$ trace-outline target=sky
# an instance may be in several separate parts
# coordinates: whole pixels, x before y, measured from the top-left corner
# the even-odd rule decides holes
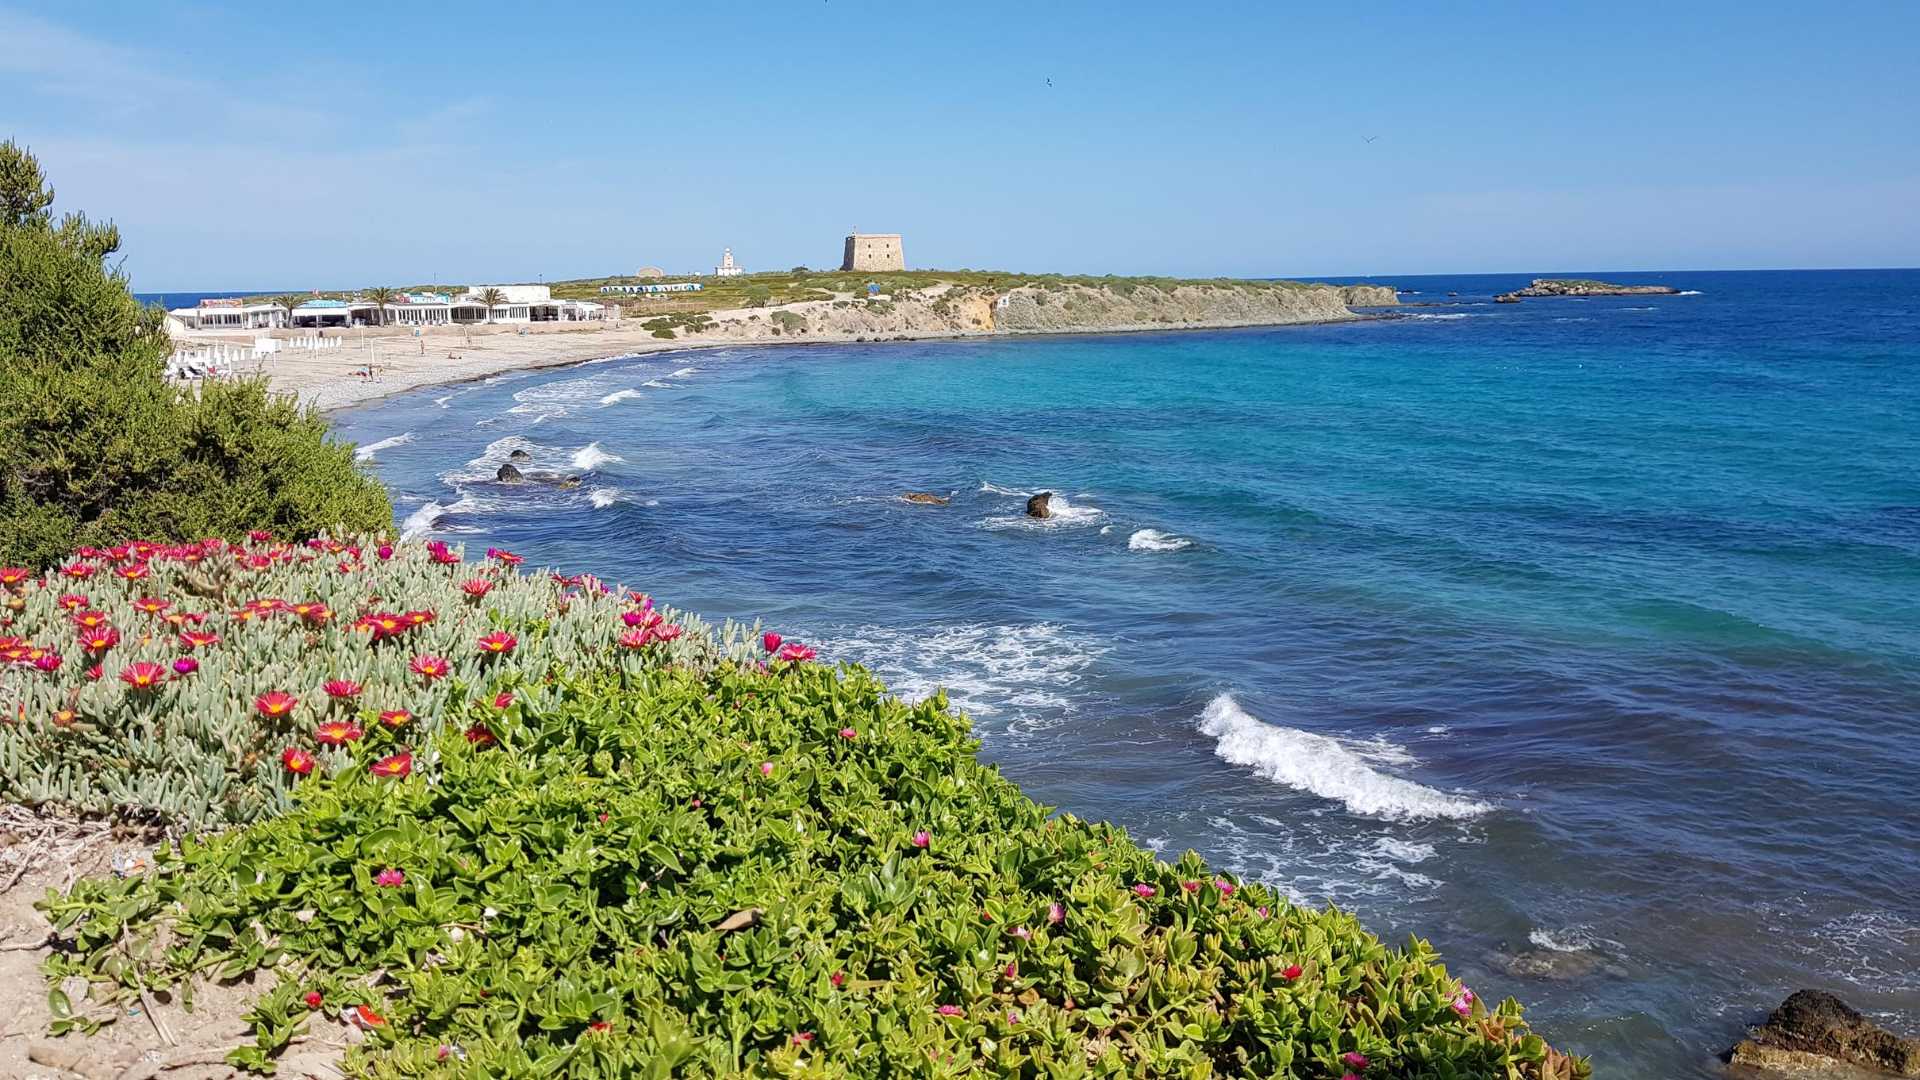
[[[63,207],[117,222],[126,268],[137,291],[340,288],[382,284],[530,281],[714,266],[726,245],[748,270],[836,266],[848,231],[901,232],[909,267],[1199,276],[1380,276],[1449,272],[1920,266],[1920,2],[1804,3],[1412,4],[866,2],[463,4],[0,3],[0,131],[37,153]]]

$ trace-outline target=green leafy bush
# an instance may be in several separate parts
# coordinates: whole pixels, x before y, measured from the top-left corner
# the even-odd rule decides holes
[[[796,312],[785,310],[776,310],[770,314],[771,321],[782,330],[789,332],[804,332],[808,324],[806,317]]]
[[[379,1020],[348,1062],[353,1075],[497,1077],[762,1076],[1339,1076],[1554,1077],[1587,1075],[1526,1031],[1515,1002],[1489,1008],[1449,977],[1423,941],[1390,950],[1342,912],[1299,909],[1268,889],[1213,874],[1194,856],[1163,864],[1114,827],[1051,814],[976,759],[966,725],[936,700],[908,707],[863,672],[776,661],[769,670],[727,663],[705,674],[675,667],[568,675],[502,710],[474,702],[428,746],[377,728],[343,751],[340,767],[299,782],[290,814],[186,846],[147,878],[87,880],[42,904],[69,944],[48,961],[49,977],[85,976],[103,997],[142,986],[190,993],[190,978],[278,974],[251,1017],[258,1039],[232,1059],[258,1069],[307,1022],[310,992],[325,1009],[367,1007]],[[407,776],[376,775],[403,742],[417,764]],[[464,720],[484,722],[488,739],[462,737]]]
[[[258,382],[210,383],[195,393],[167,382],[163,370],[171,348],[158,311],[141,308],[107,260],[120,246],[117,229],[71,214],[56,223],[49,212],[53,199],[32,156],[10,142],[0,143],[0,561],[42,566],[77,543],[102,544],[119,535],[236,537],[251,528],[270,528],[304,537],[332,528],[367,531],[392,521],[385,491],[356,468],[350,447],[327,440],[324,422],[289,401],[272,398]]]

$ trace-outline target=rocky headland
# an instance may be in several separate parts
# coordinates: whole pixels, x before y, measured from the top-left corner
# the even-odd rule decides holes
[[[1527,287],[1495,296],[1497,302],[1512,303],[1524,298],[1620,296],[1676,294],[1679,290],[1665,285],[1624,285],[1585,279],[1535,279]]]

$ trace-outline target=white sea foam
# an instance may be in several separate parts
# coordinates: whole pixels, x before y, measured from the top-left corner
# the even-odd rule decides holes
[[[1087,670],[1106,650],[1052,623],[1017,625],[964,625],[928,630],[866,625],[819,634],[822,655],[861,662],[881,676],[895,695],[912,703],[923,700],[944,687],[955,707],[981,720],[1000,723],[1015,734],[1045,729],[1073,715],[1082,703],[1075,689]]]
[[[1128,542],[1128,550],[1148,552],[1169,552],[1183,550],[1192,546],[1192,541],[1186,538],[1175,536],[1156,529],[1144,528],[1131,533]]]
[[[640,384],[643,386],[656,389],[671,389],[672,385],[657,379],[650,379]]]
[[[1098,507],[1074,505],[1064,496],[1054,492],[1048,502],[1050,516],[1044,519],[1032,517],[1025,514],[988,517],[981,522],[981,527],[993,530],[1016,529],[1042,529],[1084,527],[1103,521],[1107,513]]]
[[[625,400],[640,399],[643,395],[636,389],[628,388],[603,396],[600,400],[600,405],[609,406]]]
[[[450,400],[456,395],[448,394],[434,399],[433,402],[437,407],[444,409],[448,408]]]
[[[362,462],[372,461],[378,451],[413,442],[415,435],[411,432],[405,432],[357,448],[355,454],[356,460]]]
[[[603,465],[623,461],[621,457],[602,451],[597,440],[574,452],[569,460],[574,469],[584,472],[594,470]]]
[[[402,523],[400,538],[404,541],[415,539],[430,532],[437,521],[448,512],[448,508],[437,502],[430,501],[410,514]]]
[[[667,377],[684,379],[692,376],[698,372],[697,368],[687,367],[676,370]]]
[[[1230,694],[1221,694],[1208,703],[1199,723],[1200,732],[1216,739],[1215,754],[1227,762],[1252,768],[1256,775],[1283,785],[1344,804],[1351,813],[1397,820],[1474,817],[1493,809],[1489,804],[1435,790],[1376,770],[1352,745],[1326,736],[1263,722],[1244,711]]]
[[[605,508],[613,505],[623,499],[623,494],[618,488],[608,487],[594,487],[589,493],[589,501],[594,508]]]
[[[1031,493],[1027,491],[1011,489],[999,486],[992,483],[983,481],[978,490],[983,493],[1022,498],[1028,498]]]
[[[1398,862],[1416,865],[1436,856],[1436,848],[1430,844],[1408,841],[1389,836],[1382,836],[1376,840],[1371,850],[1372,854]]]
[[[1456,320],[1474,317],[1469,313],[1447,313],[1443,314],[1429,313],[1416,313],[1408,317],[1419,320]]]
[[[1685,296],[1692,296],[1703,295],[1703,293],[1699,290],[1682,290],[1674,295]]]

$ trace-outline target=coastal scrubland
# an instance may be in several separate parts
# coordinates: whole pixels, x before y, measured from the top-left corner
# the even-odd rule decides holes
[[[1425,941],[1390,948],[1340,910],[1313,910],[1187,856],[1162,861],[1117,829],[1038,805],[978,757],[968,723],[939,696],[907,704],[866,673],[757,626],[713,626],[590,573],[528,572],[516,553],[385,539],[385,498],[313,414],[240,382],[329,472],[253,475],[177,490],[177,517],[96,514],[75,484],[31,487],[42,525],[0,571],[1,904],[16,885],[44,889],[26,936],[0,950],[0,998],[21,1004],[0,1041],[0,1068],[55,1063],[83,1075],[156,1075],[180,1067],[391,1077],[963,1076],[1587,1077],[1589,1068],[1530,1033],[1515,1001],[1492,1002],[1450,976]],[[89,327],[47,325],[0,339],[5,365],[84,369],[100,351]],[[159,377],[148,322],[110,274],[129,347],[118,355],[127,378]],[[10,388],[31,415],[65,416],[66,392],[47,377]],[[274,443],[243,427],[199,451],[224,463]],[[73,262],[11,262],[29,296]],[[124,439],[90,448],[110,471],[146,451]],[[72,837],[113,837],[118,854],[82,859]],[[303,485],[324,482],[372,494],[341,503]],[[115,387],[79,381],[110,416]],[[76,249],[97,269],[105,241]],[[109,523],[154,532],[100,537]]]

